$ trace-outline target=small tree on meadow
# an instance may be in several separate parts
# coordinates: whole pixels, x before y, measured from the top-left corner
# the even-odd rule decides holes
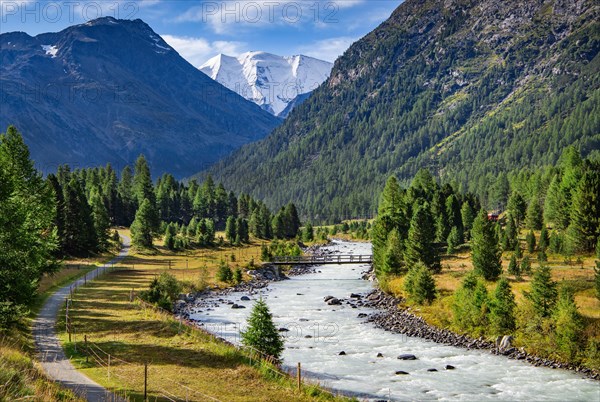
[[[555,337],[558,348],[567,359],[573,359],[578,351],[581,338],[584,326],[583,320],[577,309],[572,290],[567,287],[561,287],[559,296],[553,316],[554,321],[556,326],[555,331]]]
[[[456,246],[457,248],[460,244],[460,240],[461,242],[459,230],[455,225],[451,230],[447,240],[448,247],[447,248],[447,253],[449,254],[453,254],[456,250]]]
[[[521,273],[521,271],[516,256],[513,254],[511,257],[508,267],[508,274],[513,275],[517,278],[519,278]]]
[[[520,266],[520,270],[521,274],[525,274],[527,275],[531,274],[531,262],[528,256],[525,256],[521,262]]]
[[[475,220],[473,225],[471,245],[472,253],[472,258],[475,272],[481,275],[487,280],[496,280],[500,275],[502,271],[501,256],[501,251],[499,247],[495,229],[495,224],[488,220],[486,211],[482,209]]]
[[[233,273],[231,269],[227,263],[223,261],[221,261],[216,276],[216,278],[218,281],[230,283],[233,279]]]
[[[140,207],[136,213],[134,222],[131,226],[132,241],[135,246],[146,248],[151,248],[153,245],[153,223],[154,213],[152,205],[148,199],[144,199]]]
[[[410,299],[420,305],[427,303],[431,303],[436,297],[437,293],[435,281],[431,272],[423,263],[417,263],[410,268],[406,276],[404,284],[404,288]]]
[[[549,317],[556,303],[557,291],[557,284],[551,278],[551,272],[549,267],[545,265],[541,265],[535,272],[532,279],[530,292],[526,292],[525,295],[531,302],[538,316],[543,317]]]
[[[526,237],[526,239],[527,249],[530,254],[534,252],[535,251],[536,243],[536,239],[533,231],[529,231]]]
[[[498,282],[493,295],[490,308],[490,320],[494,331],[498,334],[504,334],[509,333],[515,330],[516,324],[515,316],[514,312],[516,307],[515,299],[510,284],[506,278],[501,278]]]
[[[261,353],[279,360],[284,349],[284,342],[273,321],[272,316],[267,305],[261,298],[255,304],[247,322],[248,326],[246,330],[241,333],[242,337],[242,343],[257,350]]]

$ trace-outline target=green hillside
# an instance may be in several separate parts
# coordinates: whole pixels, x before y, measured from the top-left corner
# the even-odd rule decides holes
[[[445,181],[455,182],[460,189],[477,193],[489,208],[500,206],[506,201],[491,194],[495,181],[506,179],[503,174],[519,168],[554,164],[566,146],[575,145],[585,157],[600,150],[600,57],[600,8],[594,0],[543,1],[499,0],[469,1],[408,0],[397,8],[389,19],[368,35],[354,44],[335,64],[331,77],[304,103],[293,111],[285,123],[262,141],[246,146],[210,169],[209,173],[232,189],[249,193],[265,201],[272,207],[295,201],[306,218],[314,220],[371,216],[376,208],[378,191],[390,174],[395,174],[405,183],[422,167],[427,167]]]

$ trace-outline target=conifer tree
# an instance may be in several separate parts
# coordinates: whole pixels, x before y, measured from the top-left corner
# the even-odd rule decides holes
[[[437,296],[436,284],[430,269],[420,262],[414,265],[409,269],[404,282],[404,288],[410,299],[420,305],[427,303],[431,303]]]
[[[382,272],[385,276],[392,275],[398,275],[403,271],[405,267],[404,262],[402,257],[403,251],[403,247],[397,229],[393,229],[388,236],[388,242],[385,254],[384,262]]]
[[[549,235],[548,232],[547,227],[544,225],[542,228],[540,235],[540,241],[539,239],[538,249],[540,250],[544,250],[544,251],[548,248],[550,241]]]
[[[510,197],[508,203],[508,212],[515,220],[518,227],[524,220],[526,215],[527,205],[523,197],[517,192],[513,192]]]
[[[527,256],[525,256],[521,262],[520,267],[520,273],[528,275],[532,274],[531,273],[531,262],[529,257]]]
[[[574,251],[587,252],[593,252],[597,242],[600,237],[600,163],[594,164],[590,163],[576,187],[573,197],[571,212],[571,224],[569,228],[570,241],[572,242]]]
[[[151,248],[153,245],[153,220],[155,216],[151,203],[148,199],[144,199],[141,204],[137,212],[133,223],[131,226],[132,241],[133,245],[143,248]]]
[[[311,223],[307,223],[304,229],[303,234],[303,241],[307,242],[311,242],[314,241],[314,229]]]
[[[527,209],[526,225],[528,229],[535,230],[540,230],[543,225],[542,209],[539,202],[537,195],[531,199]]]
[[[514,254],[516,257],[517,258],[522,258],[522,250],[520,246],[520,242],[517,240],[515,243]]]
[[[497,284],[493,296],[490,308],[490,321],[496,334],[505,334],[510,333],[515,330],[516,326],[515,314],[514,312],[516,307],[515,298],[510,285],[506,278],[501,278]]]
[[[530,254],[534,252],[535,251],[536,243],[536,239],[534,234],[533,231],[530,230],[527,235],[526,238],[526,242],[528,251]]]
[[[472,227],[475,217],[475,213],[472,208],[470,204],[466,201],[462,204],[461,211],[461,217],[465,235],[466,237],[470,238]]]
[[[488,220],[486,211],[482,209],[475,220],[473,225],[471,246],[472,252],[472,259],[475,272],[481,275],[487,280],[496,280],[500,275],[502,271],[501,258],[501,252],[498,245],[498,241],[494,227],[494,223]]]
[[[600,261],[596,261],[596,267],[594,267],[594,284],[596,296],[600,301]]]
[[[572,290],[564,286],[560,290],[558,300],[556,304],[556,308],[553,314],[553,319],[556,326],[555,331],[556,344],[565,358],[570,360],[574,358],[579,349],[579,346],[584,326],[583,320],[577,308]]]
[[[230,215],[227,219],[225,230],[225,234],[226,238],[230,243],[230,244],[234,244],[236,239],[237,232],[236,231],[236,221],[234,217]]]
[[[108,246],[110,223],[108,212],[97,191],[93,191],[90,197],[90,203],[92,212],[92,216],[98,248],[98,250],[102,251],[106,250]]]
[[[462,240],[460,235],[459,230],[455,225],[451,230],[447,240],[448,247],[447,248],[447,253],[452,255],[455,251],[456,247],[460,245]]]
[[[531,291],[524,294],[532,303],[535,311],[540,317],[549,317],[556,302],[557,293],[556,286],[556,282],[552,281],[550,269],[547,265],[541,265],[535,272],[531,284]]]
[[[135,165],[132,192],[137,201],[138,209],[140,208],[144,200],[148,200],[149,204],[149,208],[146,210],[152,232],[158,232],[160,223],[159,218],[155,192],[151,177],[149,166],[144,156],[140,155],[136,161]]]
[[[514,275],[516,278],[520,277],[520,268],[516,257],[513,253],[509,262],[508,268],[508,272],[510,275]]]
[[[56,210],[56,203],[52,188],[42,178],[41,174],[36,171],[30,157],[29,150],[25,144],[21,135],[14,126],[10,126],[5,134],[0,134],[0,330],[8,327],[27,314],[27,305],[33,301],[40,280],[44,274],[55,272],[59,267],[54,258],[54,253],[58,244],[56,231],[53,227]]]
[[[256,302],[248,319],[247,324],[247,329],[241,333],[243,344],[257,350],[261,353],[274,359],[279,360],[284,349],[284,342],[273,322],[272,316],[267,305],[262,298]]]
[[[418,206],[411,220],[405,251],[405,260],[409,265],[421,262],[435,272],[439,272],[441,268],[439,253],[434,244],[435,236],[435,230],[433,224],[433,220],[427,203]]]
[[[507,222],[505,230],[505,234],[506,238],[505,242],[506,250],[515,248],[515,244],[518,243],[518,228],[514,218],[510,214],[507,219]]]

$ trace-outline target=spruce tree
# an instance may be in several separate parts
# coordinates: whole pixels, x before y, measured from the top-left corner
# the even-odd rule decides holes
[[[475,220],[473,225],[471,245],[472,253],[472,259],[475,272],[481,275],[487,280],[496,280],[500,275],[502,271],[501,258],[501,252],[498,245],[498,241],[494,227],[494,223],[487,219],[487,214],[485,210],[481,211]]]
[[[236,232],[236,220],[233,216],[229,216],[227,219],[225,230],[225,235],[230,244],[234,244],[235,242],[237,233]]]
[[[277,360],[279,360],[284,349],[284,342],[273,322],[272,316],[267,305],[262,298],[256,302],[248,319],[247,324],[247,329],[241,333],[242,337],[242,343],[247,346],[257,350],[264,355],[269,356]]]
[[[519,276],[520,278],[520,268],[516,257],[513,253],[509,262],[508,269],[508,274],[513,275],[518,278]]]
[[[409,269],[404,282],[404,288],[411,300],[420,305],[427,303],[431,303],[436,297],[437,293],[435,281],[431,272],[424,264],[419,262]]]
[[[554,332],[556,340],[556,344],[563,357],[571,361],[574,358],[578,351],[584,327],[584,323],[582,318],[578,311],[572,290],[564,286],[560,290],[558,299],[555,310],[553,314],[553,319],[556,327]]]
[[[404,262],[402,257],[403,249],[399,234],[397,229],[393,229],[390,233],[388,237],[388,242],[385,254],[383,267],[382,272],[385,276],[392,275],[398,275],[404,270],[405,266]]]
[[[505,334],[510,333],[516,329],[515,311],[516,305],[515,298],[510,285],[506,278],[501,278],[498,282],[495,289],[490,308],[490,320],[493,329],[496,334]]]
[[[108,212],[100,196],[97,191],[93,191],[90,197],[90,203],[92,212],[92,216],[98,248],[99,251],[103,251],[107,249],[108,246],[110,223]]]
[[[10,126],[5,134],[0,134],[0,330],[12,325],[21,318],[27,315],[27,307],[35,298],[39,281],[43,275],[55,272],[60,268],[54,257],[58,242],[56,230],[53,226],[56,212],[56,203],[52,188],[42,178],[41,174],[36,171],[28,149],[21,135],[14,126]]]
[[[544,251],[548,248],[550,241],[549,235],[548,232],[547,228],[544,224],[540,233],[540,238],[538,246],[539,251],[540,250],[544,250]]]
[[[155,217],[155,212],[150,201],[148,199],[144,199],[141,204],[137,212],[133,223],[131,226],[132,241],[133,245],[142,248],[151,248],[153,245],[153,220]]]
[[[593,252],[600,235],[600,163],[590,163],[576,187],[573,198],[570,216],[571,216],[571,223],[569,229],[570,240],[573,245],[574,251],[585,252]]]
[[[515,242],[514,255],[518,258],[522,258],[522,250],[520,246],[520,242],[518,240]]]
[[[542,209],[539,202],[537,195],[531,199],[527,209],[526,225],[528,229],[535,230],[540,230],[543,225]]]
[[[549,317],[556,302],[557,292],[556,288],[557,284],[551,278],[551,272],[549,267],[545,265],[541,265],[534,273],[531,284],[530,292],[526,292],[525,295],[532,303],[535,311],[540,317]]]
[[[530,254],[534,252],[535,251],[536,243],[536,239],[533,231],[529,231],[526,237],[526,239],[527,249]]]
[[[461,218],[464,231],[466,238],[470,238],[472,227],[475,217],[475,213],[472,208],[470,204],[466,201],[462,204],[461,211]]]
[[[505,250],[511,249],[515,249],[515,244],[518,243],[518,228],[516,223],[513,217],[510,214],[507,219],[507,223],[506,225],[505,232],[506,238],[504,246],[506,246]]]
[[[441,265],[439,253],[434,244],[435,236],[435,230],[432,217],[427,203],[417,206],[410,224],[405,250],[405,260],[410,265],[421,262],[435,272],[441,271]]]
[[[314,241],[314,231],[313,226],[311,223],[307,223],[304,229],[302,237],[304,242],[310,242]]]
[[[594,284],[596,296],[600,301],[600,261],[596,261],[596,265],[594,268]]]
[[[451,230],[447,240],[448,247],[447,248],[447,253],[449,254],[453,254],[458,246],[462,243],[461,240],[462,240],[460,235],[459,230],[455,225]]]
[[[530,275],[531,273],[531,262],[529,257],[527,256],[525,256],[521,262],[520,267],[520,273],[527,275]]]
[[[523,197],[517,192],[513,192],[510,197],[508,203],[508,212],[516,221],[518,227],[524,220],[526,215],[527,205]]]

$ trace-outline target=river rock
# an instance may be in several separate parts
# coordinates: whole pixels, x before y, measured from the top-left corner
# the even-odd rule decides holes
[[[335,297],[330,295],[325,297],[324,298],[324,302],[328,302],[330,300],[334,298]]]
[[[358,299],[362,298],[362,296],[358,294],[354,293],[351,293],[350,296],[350,298],[354,298]]]
[[[503,337],[500,343],[499,348],[502,351],[506,351],[512,348],[512,344],[513,338],[511,335],[507,335]]]
[[[379,352],[376,357],[379,358],[383,358],[384,357],[382,353],[380,352]]]
[[[360,318],[366,318],[368,315],[365,313],[359,313],[357,317]]]
[[[394,373],[397,375],[407,375],[410,373],[400,370],[399,370]]]
[[[434,368],[431,368],[426,370],[429,372],[437,372],[438,370]]]
[[[411,354],[402,354],[397,357],[397,359],[404,360],[417,360],[417,357],[415,355]]]
[[[328,305],[340,305],[342,304],[340,300],[334,297],[330,299],[327,302]]]
[[[233,309],[242,309],[246,308],[245,306],[236,304],[234,304],[230,307]]]
[[[289,332],[289,329],[282,327],[278,329],[278,332]]]
[[[243,296],[239,299],[242,301],[250,301],[251,299],[247,296]]]
[[[345,351],[341,351],[341,353],[340,351],[338,355],[342,356],[347,354],[346,353]]]
[[[455,369],[455,367],[451,365],[446,365],[445,368],[447,370],[451,370]]]

